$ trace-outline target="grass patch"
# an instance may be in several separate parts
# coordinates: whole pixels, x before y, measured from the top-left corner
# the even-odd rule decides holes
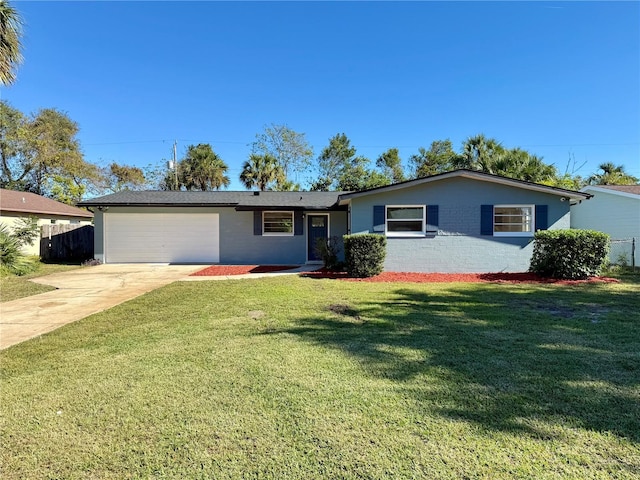
[[[283,277],[216,282],[179,282],[0,353],[2,378],[0,422],[2,478],[637,478],[640,473],[640,311],[637,284],[531,285],[479,284],[377,284]]]
[[[54,290],[55,288],[50,286],[38,284],[30,281],[30,279],[38,277],[67,271],[80,268],[80,263],[58,264],[52,264],[39,262],[37,270],[22,276],[7,274],[0,275],[0,301],[3,302],[9,301]]]

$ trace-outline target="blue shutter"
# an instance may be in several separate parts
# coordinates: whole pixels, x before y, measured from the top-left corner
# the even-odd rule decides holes
[[[303,217],[303,212],[301,211],[294,211],[294,235],[303,235],[304,230],[303,229],[304,222]]]
[[[493,205],[481,205],[481,235],[493,235]]]
[[[548,205],[535,205],[535,231],[548,229]]]
[[[262,212],[260,211],[254,211],[254,235],[262,235]]]
[[[439,223],[439,210],[438,205],[427,205],[427,213],[426,222],[427,220],[426,230],[429,234],[429,232],[433,233],[438,231]]]
[[[385,225],[386,221],[385,216],[385,205],[377,205],[373,207],[373,232],[385,232]]]

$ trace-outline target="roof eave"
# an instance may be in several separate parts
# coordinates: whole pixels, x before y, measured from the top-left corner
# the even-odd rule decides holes
[[[410,185],[415,186],[455,177],[472,178],[477,180],[517,187],[529,190],[552,194],[562,197],[567,197],[571,200],[583,200],[591,198],[593,195],[591,194],[555,187],[537,184],[521,180],[498,176],[481,172],[469,170],[456,170],[451,172],[447,172],[431,176],[367,190],[340,195],[339,200],[339,205],[347,205],[352,198],[372,194],[392,191],[404,188]]]
[[[27,209],[11,208],[2,208],[1,210],[2,212],[23,213],[35,215],[52,215],[64,217],[91,218],[93,217],[93,214],[89,212],[85,213],[74,213],[60,212],[40,210]]]
[[[89,200],[88,201],[80,202],[78,205],[89,207],[134,207],[139,206],[150,207],[234,207],[238,205],[238,203],[206,203],[202,202],[196,203],[191,202],[189,203],[163,202],[96,202]]]
[[[629,198],[640,199],[640,195],[628,192],[626,192],[614,189],[605,188],[594,186],[586,186],[581,189],[582,192],[587,190],[594,191],[597,193],[602,193],[615,195]],[[591,194],[592,197],[595,194]]]

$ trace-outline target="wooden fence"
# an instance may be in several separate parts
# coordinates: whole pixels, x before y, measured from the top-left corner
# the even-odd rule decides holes
[[[41,228],[40,255],[43,261],[82,261],[93,258],[94,254],[94,227],[91,225],[69,224],[53,224],[51,225],[43,225]]]

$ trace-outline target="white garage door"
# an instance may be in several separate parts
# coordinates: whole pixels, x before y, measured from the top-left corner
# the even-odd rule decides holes
[[[104,213],[105,263],[219,263],[219,214],[161,213],[134,214],[130,213]]]

